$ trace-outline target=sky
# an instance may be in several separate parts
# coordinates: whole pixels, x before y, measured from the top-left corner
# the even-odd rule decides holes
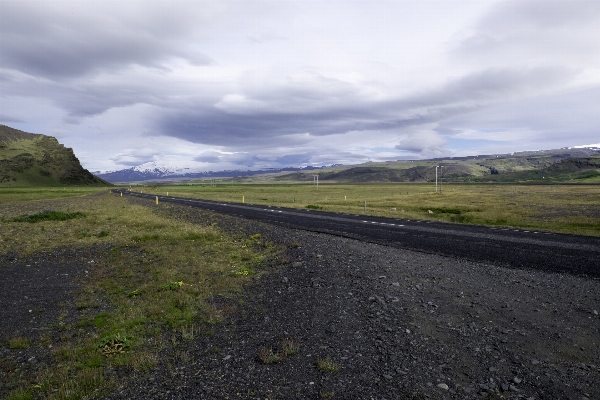
[[[239,1],[56,1],[0,0],[0,123],[24,131],[54,136],[71,149],[89,171],[113,171],[153,162],[158,165],[183,166],[205,171],[311,166],[503,153],[600,144],[600,1],[497,0],[457,1],[331,1]]]

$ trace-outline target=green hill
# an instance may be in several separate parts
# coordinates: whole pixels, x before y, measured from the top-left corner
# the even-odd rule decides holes
[[[600,149],[592,148],[582,148],[580,149],[564,149],[526,152],[498,155],[490,155],[411,161],[395,161],[376,163],[372,162],[353,166],[338,166],[317,171],[321,182],[367,183],[382,182],[434,182],[436,177],[436,165],[444,168],[438,168],[438,179],[447,182],[572,182],[600,183]],[[312,181],[316,171],[277,174],[273,179],[284,181]]]
[[[92,174],[83,168],[71,148],[67,148],[60,144],[56,138],[43,135],[24,132],[4,125],[0,125],[0,187],[54,186],[77,185],[77,186],[88,185],[101,186],[110,184]]]

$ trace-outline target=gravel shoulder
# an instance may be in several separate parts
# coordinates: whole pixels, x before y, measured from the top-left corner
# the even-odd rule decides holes
[[[351,239],[303,231],[172,205],[161,205],[156,212],[199,224],[213,224],[229,234],[258,234],[285,249],[280,266],[261,276],[236,298],[215,297],[214,304],[226,317],[224,322],[199,331],[192,340],[183,340],[159,354],[159,367],[144,375],[131,375],[108,399],[230,399],[241,398],[286,399],[292,398],[379,399],[421,398],[440,399],[503,398],[546,399],[600,399],[600,281],[570,275],[515,269],[366,243]],[[3,258],[2,333],[32,331],[43,326],[43,321],[57,321],[52,301],[67,304],[77,281],[60,274],[84,276],[99,249],[56,252],[54,258],[40,255],[26,259]],[[267,365],[258,356],[263,348],[278,352],[286,338],[299,343],[299,352]],[[48,293],[31,303],[15,301],[25,295],[6,282],[17,280],[32,292]],[[31,279],[37,260],[54,267],[48,282]],[[321,372],[317,367],[318,360],[329,358],[340,368],[337,372]],[[48,303],[47,319],[32,320],[29,311]],[[28,356],[2,347],[5,358],[25,363]],[[22,321],[9,327],[4,321]],[[144,200],[130,199],[141,204],[150,204]]]
[[[201,335],[162,355],[160,367],[148,376],[131,383],[108,398],[342,398],[522,398],[591,399],[600,396],[600,282],[571,275],[519,270],[382,246],[324,234],[317,234],[175,206],[166,206],[162,212],[202,224],[217,222],[220,228],[233,233],[258,233],[287,249],[285,267],[261,277],[237,299],[216,301],[229,315],[225,323],[218,325],[210,335]],[[266,364],[257,357],[262,348],[280,350],[282,341],[289,338],[300,342],[300,353],[282,359],[280,363]],[[319,372],[316,361],[329,358],[340,367],[336,373]]]

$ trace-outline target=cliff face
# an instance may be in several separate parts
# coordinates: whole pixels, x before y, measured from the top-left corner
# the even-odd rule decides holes
[[[56,138],[38,134],[29,133],[14,129],[4,125],[0,125],[0,187],[51,186],[78,185],[109,185],[107,182],[95,176],[83,168],[71,148],[67,148],[60,144]]]

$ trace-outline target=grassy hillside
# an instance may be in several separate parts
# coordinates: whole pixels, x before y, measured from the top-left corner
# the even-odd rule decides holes
[[[0,124],[0,187],[58,186],[75,185],[91,185],[98,186],[110,184],[92,174],[81,166],[79,161],[71,149],[63,146],[53,137],[20,131]]]
[[[436,178],[436,166],[443,166],[438,171],[438,179],[448,182],[528,182],[532,181],[547,182],[561,182],[572,181],[590,183],[600,182],[600,150],[588,149],[560,149],[546,151],[526,152],[503,155],[493,155],[414,161],[400,161],[376,163],[372,162],[350,167],[337,167],[318,171],[320,182],[361,183],[424,182],[433,182]],[[316,172],[300,172],[291,174],[278,174],[274,179],[278,181],[312,181]]]

